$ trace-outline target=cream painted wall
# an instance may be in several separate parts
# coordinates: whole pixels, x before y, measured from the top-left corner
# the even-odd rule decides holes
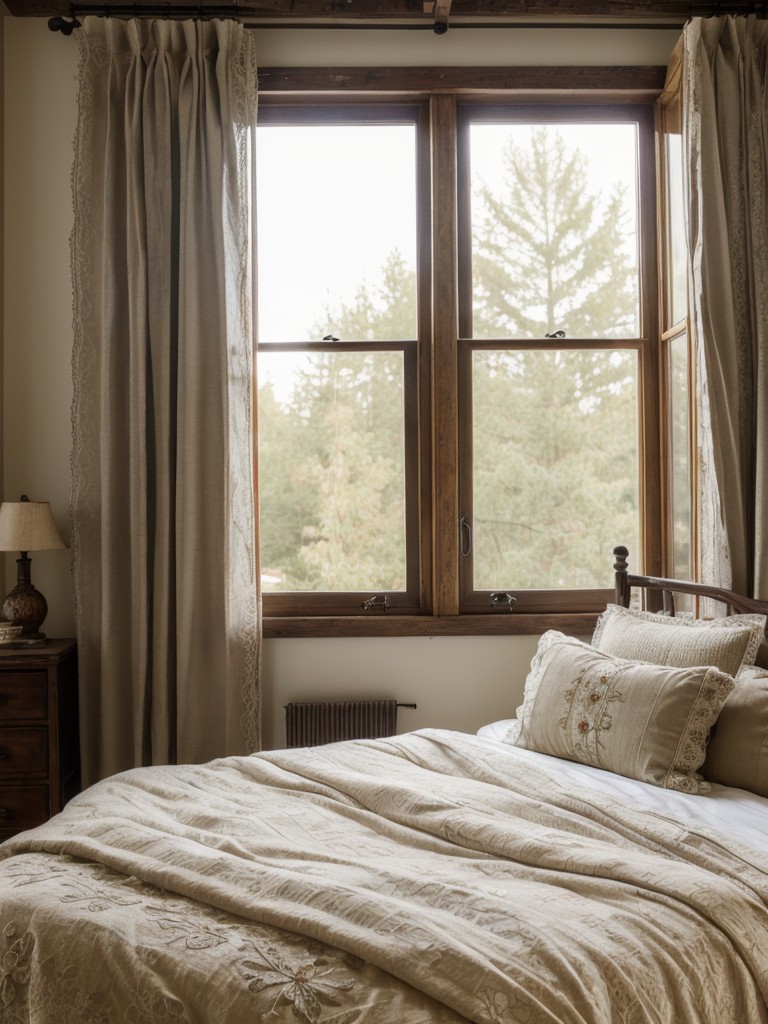
[[[49,31],[45,19],[4,18],[5,90],[4,275],[3,499],[17,500],[22,491],[39,500],[49,500],[62,533],[68,538],[72,321],[69,256],[72,215],[70,176],[76,115],[77,41]],[[418,710],[400,713],[400,729],[434,726],[474,731],[484,722],[511,716],[520,699],[527,668],[536,645],[536,637],[439,637],[391,639],[287,639],[266,641],[264,656],[264,744],[269,747],[283,743],[283,706],[288,700],[367,695],[418,703]],[[440,37],[431,32],[266,30],[259,33],[258,54],[260,66],[512,64],[666,64],[677,37],[677,31],[564,29],[491,32],[455,29]],[[71,635],[75,629],[68,552],[43,552],[33,555],[33,580],[50,602],[45,628],[49,635]],[[15,578],[14,558],[6,555],[6,582]]]
[[[270,29],[258,31],[258,60],[260,66],[330,67],[359,66],[537,66],[666,65],[679,34],[675,29],[646,29],[532,28],[517,27],[502,30],[454,28],[439,36],[430,30],[340,30]]]
[[[536,647],[538,637],[415,637],[405,638],[287,639],[266,641],[263,665],[266,685],[264,697],[264,746],[284,744],[284,705],[288,700],[345,699],[367,696],[374,698],[395,698],[400,702],[417,703],[417,710],[401,709],[398,714],[398,731],[433,726],[474,732],[486,722],[513,717],[522,695],[525,676]]]

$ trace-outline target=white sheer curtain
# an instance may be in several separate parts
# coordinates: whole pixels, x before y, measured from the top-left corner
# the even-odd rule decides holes
[[[73,552],[79,658],[84,783],[141,764],[201,761],[259,746],[259,604],[254,532],[252,289],[249,236],[250,142],[256,107],[256,71],[251,35],[234,21],[84,19],[80,40],[79,113],[73,179],[75,221],[72,238],[74,299]]]
[[[697,348],[699,426],[701,431],[702,570],[707,581],[731,587],[744,594],[768,599],[768,172],[768,23],[752,15],[690,19],[683,32],[682,92],[685,162],[689,199],[689,241],[692,321]]]

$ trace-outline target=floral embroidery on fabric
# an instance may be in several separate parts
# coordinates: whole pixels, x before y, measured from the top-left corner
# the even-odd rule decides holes
[[[15,924],[11,922],[3,930],[0,945],[0,1006],[8,1006],[16,999],[18,990],[25,990],[29,984],[31,973],[31,961],[34,948],[34,939],[30,931],[18,936]]]
[[[595,764],[600,764],[601,734],[610,729],[613,721],[610,711],[610,706],[624,699],[622,693],[617,690],[609,675],[603,670],[597,675],[591,670],[586,670],[563,695],[568,706],[566,712],[560,720],[559,725],[568,738],[573,750],[581,758]],[[574,723],[579,738],[574,740],[571,735]]]
[[[161,932],[165,934],[169,944],[182,944],[186,948],[192,950],[211,949],[231,941],[226,932],[227,924],[223,919],[218,929],[214,924],[185,917],[183,907],[180,913],[171,915],[172,908],[146,906],[147,918],[153,918]]]
[[[279,987],[270,1012],[274,1013],[279,1002],[290,1003],[299,1019],[312,1023],[319,1021],[323,1004],[337,1006],[341,1004],[340,993],[349,991],[355,984],[354,980],[332,981],[329,976],[333,967],[328,958],[321,955],[298,960],[291,960],[274,949],[261,950],[253,947],[254,956],[241,962],[240,967],[251,991],[258,992],[271,987]]]

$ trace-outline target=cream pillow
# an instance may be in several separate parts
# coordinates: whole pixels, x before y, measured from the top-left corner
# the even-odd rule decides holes
[[[525,748],[593,766],[670,789],[694,793],[707,792],[711,786],[697,773],[704,760],[710,730],[735,684],[733,678],[715,668],[705,666],[678,668],[625,660],[608,655],[583,642],[551,630],[542,636],[525,684],[523,705],[518,709],[517,729],[511,728],[506,741]]]
[[[685,617],[678,618],[649,612],[632,610],[610,603],[598,620],[592,640],[593,645],[601,651],[618,657],[677,667],[714,666],[734,677],[744,665],[752,665],[764,636],[766,616],[754,614],[736,615],[722,618],[701,620]]]
[[[702,772],[708,781],[747,790],[768,798],[768,670],[752,666],[742,669],[736,680],[736,686],[723,707],[712,734]]]

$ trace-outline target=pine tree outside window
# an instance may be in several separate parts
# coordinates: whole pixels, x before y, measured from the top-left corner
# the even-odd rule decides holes
[[[460,108],[460,222],[459,256],[472,267],[460,296],[460,357],[463,375],[469,379],[463,428],[461,505],[467,537],[472,536],[470,557],[463,557],[463,606],[480,611],[500,592],[513,595],[517,609],[540,604],[542,591],[552,591],[550,605],[575,610],[591,590],[599,602],[616,536],[637,553],[640,533],[639,410],[639,354],[642,350],[639,235],[638,140],[646,121],[639,112],[617,109],[541,109],[468,106]]]

